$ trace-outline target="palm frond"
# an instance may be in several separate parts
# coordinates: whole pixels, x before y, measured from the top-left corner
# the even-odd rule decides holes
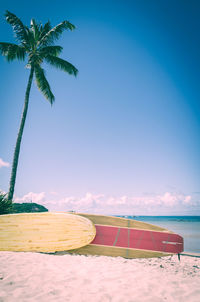
[[[47,47],[43,47],[40,49],[40,53],[42,57],[49,56],[47,55],[52,55],[57,57],[61,52],[63,48],[64,47],[58,46],[45,46]]]
[[[34,69],[35,69],[36,85],[37,83],[38,88],[43,94],[52,105],[55,99],[55,98],[52,92],[49,84],[45,76],[44,70],[38,65],[36,65]]]
[[[72,64],[67,61],[60,58],[53,56],[49,55],[44,58],[44,59],[53,66],[62,70],[72,75],[76,76],[78,73],[78,71]]]
[[[36,45],[35,34],[33,30],[31,29],[33,28],[29,28],[27,33],[28,41],[30,51],[33,50],[37,49],[36,48]]]
[[[18,59],[23,61],[24,60],[26,55],[26,51],[24,47],[11,43],[8,43],[0,42],[0,53],[4,56],[5,56],[8,61],[13,61],[14,59]]]
[[[49,20],[43,27],[41,24],[40,31],[40,35],[39,40],[41,40],[51,29],[51,25]]]
[[[37,42],[39,38],[40,34],[40,30],[41,24],[37,24],[35,20],[36,19],[31,19],[31,27],[30,27],[33,33],[34,38],[35,42]]]
[[[40,39],[39,43],[43,45],[51,45],[54,41],[58,39],[65,29],[66,30],[71,30],[71,31],[75,29],[75,26],[68,21],[64,21],[62,22],[50,30]]]
[[[27,42],[27,29],[28,29],[17,16],[12,13],[8,11],[7,10],[5,14],[6,20],[13,28],[13,30],[18,41],[22,43],[25,42]]]

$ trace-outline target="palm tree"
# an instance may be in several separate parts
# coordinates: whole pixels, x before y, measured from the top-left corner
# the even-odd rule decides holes
[[[68,21],[64,21],[52,28],[49,20],[44,26],[32,19],[29,27],[23,24],[21,20],[17,16],[6,10],[5,16],[8,23],[12,26],[15,36],[15,37],[19,44],[8,43],[0,42],[0,52],[8,61],[12,61],[16,59],[24,61],[26,57],[28,61],[26,67],[30,69],[30,73],[26,90],[24,106],[15,148],[12,167],[8,196],[8,200],[12,200],[14,192],[16,177],[21,142],[28,108],[30,91],[34,75],[35,77],[37,86],[39,89],[50,103],[52,105],[55,99],[48,82],[45,76],[45,72],[41,65],[44,61],[68,73],[68,74],[76,76],[78,71],[72,64],[60,58],[59,55],[63,48],[60,46],[54,45],[56,40],[60,37],[64,30],[74,30],[75,26]]]

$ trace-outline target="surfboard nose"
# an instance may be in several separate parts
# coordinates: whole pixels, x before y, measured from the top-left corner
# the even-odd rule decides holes
[[[82,247],[89,244],[94,238],[96,234],[96,229],[93,223],[88,219],[84,217],[76,215],[63,213],[46,213],[26,213],[20,214],[0,215],[0,251],[23,251],[50,252],[63,251]]]

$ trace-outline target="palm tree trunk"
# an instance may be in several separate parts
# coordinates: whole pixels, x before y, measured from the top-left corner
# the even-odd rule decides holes
[[[14,191],[16,178],[17,169],[19,157],[21,142],[24,128],[27,112],[28,108],[30,91],[33,78],[34,69],[35,68],[31,67],[28,83],[26,91],[25,98],[24,106],[22,116],[19,130],[16,143],[13,160],[12,167],[12,169],[10,181],[10,185],[8,195],[8,200],[12,200],[13,198]]]

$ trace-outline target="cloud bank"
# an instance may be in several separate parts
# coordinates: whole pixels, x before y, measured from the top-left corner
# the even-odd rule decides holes
[[[23,203],[30,202],[42,204],[45,203],[45,192],[37,193],[29,192],[29,193],[20,198],[19,197],[15,197],[14,201],[17,203]]]
[[[103,194],[93,194],[89,192],[82,197],[69,196],[69,197],[58,198],[54,192],[49,194],[49,198],[45,192],[37,193],[30,192],[21,198],[15,198],[15,202],[35,202],[43,205],[51,211],[71,211],[91,213],[121,215],[165,215],[200,215],[200,199],[191,196],[178,193],[174,193],[166,192],[161,195],[150,196],[134,197],[130,197],[125,195],[120,197],[106,196]]]

